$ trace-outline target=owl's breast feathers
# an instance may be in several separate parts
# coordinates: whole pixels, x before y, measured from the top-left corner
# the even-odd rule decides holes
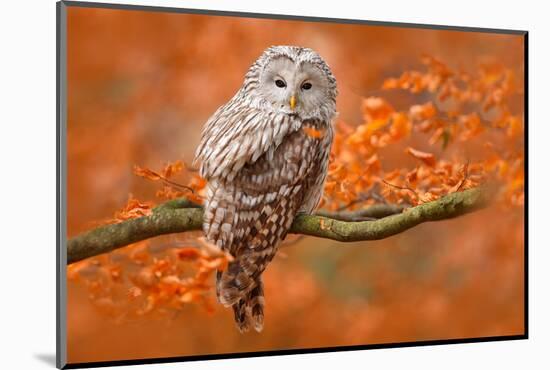
[[[225,131],[226,137],[219,135],[225,130],[218,130],[210,133],[210,139],[204,137],[196,157],[201,161],[201,173],[209,181],[206,207],[205,228],[207,235],[223,237],[215,239],[231,252],[237,252],[240,243],[236,243],[236,237],[241,241],[248,236],[247,242],[251,242],[250,235],[260,231],[267,232],[274,226],[269,223],[287,224],[286,229],[290,227],[294,217],[287,220],[283,210],[293,211],[292,217],[299,211],[309,213],[315,208],[320,199],[327,168],[333,133],[330,123],[313,120],[297,122],[291,117],[283,115],[272,120],[280,123],[280,127],[269,125],[263,127],[263,132],[255,132],[249,128],[239,132],[241,139],[235,136],[236,130]],[[261,232],[254,240],[254,246],[262,236]],[[246,224],[247,228],[238,228]]]
[[[238,122],[251,121],[239,130],[234,127],[225,129],[218,124],[212,127],[207,126],[197,156],[201,162],[201,173],[209,180],[203,228],[208,240],[231,253],[235,258],[224,273],[219,275],[217,289],[220,302],[227,306],[233,306],[238,325],[241,330],[247,330],[250,320],[259,331],[263,322],[263,297],[254,299],[250,295],[262,290],[260,275],[276,253],[277,246],[286,236],[298,212],[311,212],[320,200],[327,169],[332,136],[332,129],[330,123],[313,120],[300,122],[288,116],[273,116],[269,124],[258,125],[256,130],[249,126],[254,123],[254,114],[243,112]]]

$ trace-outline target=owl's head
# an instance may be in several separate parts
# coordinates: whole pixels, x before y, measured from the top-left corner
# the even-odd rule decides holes
[[[323,59],[312,49],[293,46],[274,46],[267,49],[253,65],[247,74],[244,85],[248,96],[253,98],[253,102],[265,109],[276,112],[297,115],[303,119],[312,118],[322,118],[330,121],[336,110],[335,103],[337,92],[336,81],[329,67]]]

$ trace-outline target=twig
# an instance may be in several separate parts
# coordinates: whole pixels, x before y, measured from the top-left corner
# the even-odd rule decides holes
[[[173,186],[178,187],[181,189],[184,189],[189,191],[194,194],[195,194],[195,190],[192,188],[188,186],[177,183],[170,180],[166,178],[161,176],[161,180],[166,183]]]
[[[463,177],[460,182],[459,186],[457,187],[456,191],[460,191],[462,188],[462,187],[466,181],[468,177],[469,173],[468,174],[469,168],[469,159],[464,166],[464,173]]]

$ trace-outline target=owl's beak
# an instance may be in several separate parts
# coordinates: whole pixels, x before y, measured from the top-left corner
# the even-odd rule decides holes
[[[296,106],[296,99],[294,95],[292,95],[290,99],[290,103],[289,101],[290,107],[292,109],[293,111]]]

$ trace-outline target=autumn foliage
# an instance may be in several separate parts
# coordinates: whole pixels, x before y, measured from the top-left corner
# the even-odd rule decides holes
[[[357,344],[509,334],[522,331],[524,170],[525,166],[522,43],[518,36],[496,36],[446,31],[408,30],[370,26],[313,24],[304,22],[248,20],[239,23],[232,18],[73,9],[69,10],[69,44],[84,53],[110,48],[116,51],[114,61],[99,59],[93,62],[75,54],[69,65],[69,140],[69,237],[101,223],[114,223],[150,214],[156,205],[181,196],[201,205],[206,183],[190,165],[202,123],[238,88],[244,71],[265,46],[278,43],[295,43],[315,47],[330,63],[340,84],[339,116],[321,208],[333,211],[361,209],[379,203],[402,204],[410,208],[471,187],[486,186],[493,192],[494,204],[489,209],[447,223],[426,225],[388,240],[334,248],[334,242],[290,236],[266,274],[269,325],[255,340],[235,334],[230,313],[217,304],[213,287],[215,271],[225,268],[232,257],[206,242],[200,232],[160,237],[69,265],[69,360],[88,361],[137,356],[136,348],[98,343],[99,334],[90,328],[97,325],[120,340],[130,338],[139,330],[159,334],[167,321],[172,328],[158,344],[140,342],[141,357]],[[89,36],[94,21],[105,20],[106,29],[116,29],[123,23],[142,38],[123,33],[108,42],[108,31]],[[117,146],[105,146],[98,140],[108,121]],[[376,55],[359,46],[364,41],[392,46]],[[453,43],[466,62],[457,64],[455,49],[440,48],[438,39]],[[212,59],[205,45],[218,45],[217,53],[229,53],[224,61]],[[100,347],[97,351],[76,348],[80,340]],[[230,41],[225,47],[218,43],[224,28]],[[506,286],[493,295],[488,294],[497,282]],[[101,90],[107,97],[86,105]],[[190,59],[191,52],[206,63],[199,66]],[[320,138],[325,133],[313,129],[306,134]],[[280,35],[272,38],[270,29],[276,25]],[[90,201],[86,196],[100,194],[101,200]],[[247,41],[250,51],[236,52]],[[167,24],[177,28],[178,41]],[[230,76],[216,80],[222,70]],[[410,43],[400,41],[404,31]],[[397,64],[397,55],[407,62]],[[196,90],[212,90],[209,95]]]
[[[358,196],[365,199],[364,203],[377,201],[363,195],[382,184],[380,194],[387,202],[398,203],[405,202],[414,205],[435,200],[442,195],[478,186],[490,180],[499,184],[498,197],[503,201],[518,205],[523,205],[523,123],[521,115],[512,113],[509,101],[520,98],[523,92],[515,81],[514,72],[496,63],[489,65],[481,64],[474,75],[461,71],[454,71],[441,61],[425,55],[421,60],[425,70],[404,72],[399,78],[387,78],[382,85],[384,90],[400,89],[415,94],[428,93],[427,102],[413,105],[403,111],[395,110],[388,101],[379,97],[368,97],[362,102],[363,123],[355,127],[339,121],[335,148],[327,185],[327,201],[332,209],[338,209],[342,202],[353,202],[356,208]],[[466,155],[456,156],[451,160],[438,158],[431,152],[419,150],[408,146],[404,152],[419,161],[415,168],[398,168],[384,171],[377,152],[389,145],[394,145],[411,135],[428,135],[428,147],[439,146],[443,150],[451,145],[475,139],[488,150],[484,155],[471,159]],[[505,143],[511,146],[499,152],[495,148],[495,142],[500,146]]]

